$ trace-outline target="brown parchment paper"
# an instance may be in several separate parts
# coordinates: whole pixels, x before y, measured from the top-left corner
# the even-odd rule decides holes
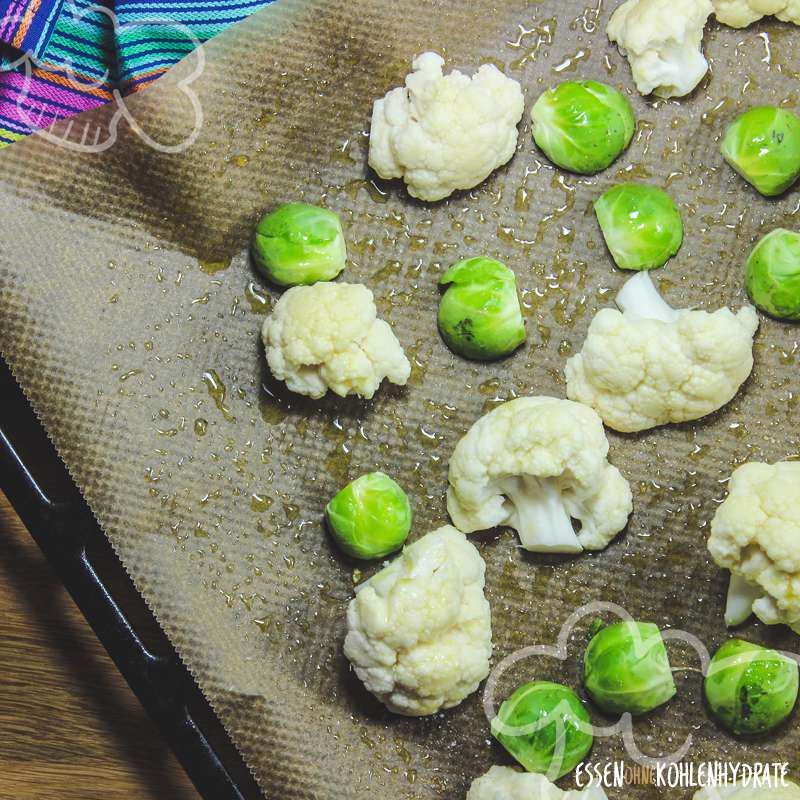
[[[500,400],[527,393],[564,394],[563,360],[580,347],[594,310],[608,304],[626,276],[613,267],[591,211],[590,201],[618,180],[637,179],[667,186],[680,203],[687,235],[679,256],[654,275],[669,302],[713,308],[744,303],[742,269],[747,250],[759,234],[776,226],[797,227],[798,193],[771,202],[758,196],[722,163],[717,144],[725,125],[744,107],[759,103],[797,104],[796,29],[770,21],[739,32],[710,23],[705,44],[713,72],[688,100],[653,103],[634,93],[628,65],[606,41],[607,2],[499,0],[495,3],[282,0],[212,41],[146,92],[127,101],[129,121],[109,106],[54,131],[69,142],[118,139],[102,153],[81,153],[35,136],[0,155],[0,339],[3,352],[138,587],[214,706],[269,798],[462,798],[470,781],[494,763],[512,763],[490,739],[479,692],[452,711],[424,720],[388,716],[351,675],[341,651],[346,606],[356,581],[375,570],[343,559],[330,545],[321,523],[324,504],[339,485],[376,467],[395,475],[413,497],[415,538],[444,522],[447,456],[470,423]],[[571,612],[591,600],[615,601],[639,618],[686,630],[714,649],[726,638],[722,617],[726,577],[710,562],[703,541],[731,469],[747,459],[777,460],[797,454],[797,327],[763,319],[758,336],[754,374],[731,405],[701,421],[627,437],[610,433],[611,457],[634,486],[635,510],[627,531],[604,552],[568,559],[524,554],[510,530],[473,537],[486,561],[497,661],[524,645],[552,643]],[[329,206],[343,217],[350,257],[344,279],[367,283],[415,364],[407,388],[384,386],[373,401],[294,398],[268,380],[258,330],[277,293],[263,283],[246,258],[250,227],[265,210],[297,198]],[[495,62],[522,83],[527,100],[517,155],[480,187],[433,206],[410,201],[401,185],[373,181],[365,166],[371,101],[402,82],[413,56],[427,48],[445,53],[448,68]],[[593,179],[567,175],[548,166],[532,144],[527,113],[541,89],[578,75],[613,82],[630,94],[639,122],[633,145],[611,169]],[[529,339],[521,352],[497,364],[469,364],[450,355],[436,335],[437,275],[456,259],[479,252],[500,258],[515,270],[525,307]],[[679,697],[635,726],[636,745],[652,757],[673,751],[689,732],[695,738],[687,760],[796,761],[800,737],[792,725],[757,743],[742,744],[720,732],[704,713],[696,671],[679,673]],[[501,695],[526,678],[558,678],[577,686],[587,619],[574,631],[568,660],[525,660],[501,679]],[[198,140],[183,152],[155,151],[131,125],[163,144],[178,145],[196,125],[193,92],[203,113]],[[749,624],[743,635],[790,650],[798,644],[786,631]],[[635,786],[609,790],[610,797],[689,797],[690,790]],[[630,759],[619,736],[597,740],[591,760]],[[671,644],[673,665],[698,667],[692,652]]]

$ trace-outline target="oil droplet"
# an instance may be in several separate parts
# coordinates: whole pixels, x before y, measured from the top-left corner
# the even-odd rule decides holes
[[[525,212],[529,210],[530,200],[530,196],[526,187],[522,186],[517,189],[515,197],[515,210],[519,212]]]
[[[262,513],[269,509],[273,503],[272,498],[258,493],[254,493],[251,495],[250,506],[251,510],[255,512]]]
[[[270,309],[271,303],[269,296],[264,293],[262,289],[252,282],[249,282],[244,291],[245,297],[250,306],[251,310],[256,313],[263,314],[267,313]]]
[[[378,281],[382,281],[391,277],[399,274],[401,270],[401,262],[396,260],[390,260],[380,269],[372,275],[373,280]]]
[[[716,125],[718,119],[732,104],[732,99],[726,96],[710,109],[705,112],[701,115],[701,124],[706,126],[713,127]]]
[[[590,56],[591,52],[588,47],[585,49],[580,49],[574,54],[569,56],[565,56],[559,64],[552,68],[555,73],[567,72],[575,72],[580,62],[584,61]]]
[[[202,380],[206,385],[208,393],[213,400],[217,408],[222,414],[225,419],[229,421],[235,421],[235,417],[231,413],[229,409],[225,404],[226,392],[226,388],[216,370],[212,369],[202,373]]]
[[[256,624],[262,632],[266,633],[270,629],[272,622],[272,617],[265,617],[263,618],[256,618],[252,620],[254,624]]]
[[[262,384],[262,393],[259,399],[259,409],[263,420],[270,425],[278,424],[285,420],[289,413],[290,407],[286,407],[283,400],[271,391],[267,386]]]
[[[345,186],[345,188],[352,199],[356,199],[358,194],[361,189],[365,189],[373,201],[382,204],[388,203],[389,192],[382,189],[372,180],[357,179],[349,181]]]
[[[206,274],[213,275],[225,270],[229,268],[231,264],[231,259],[226,260],[202,260],[198,261],[200,270]]]
[[[410,765],[412,758],[411,753],[407,750],[403,744],[398,742],[395,746],[396,751],[402,762],[406,765]]]
[[[231,161],[235,166],[240,167],[244,167],[248,164],[250,159],[247,155],[243,154],[232,156]]]
[[[557,23],[555,19],[544,20],[540,25],[527,28],[518,24],[519,32],[515,41],[507,41],[508,46],[514,49],[525,50],[522,56],[509,65],[510,70],[517,70],[523,67],[526,63],[535,61],[543,47],[549,47],[553,42],[557,27]],[[536,40],[532,44],[528,41],[530,36]]]
[[[199,436],[203,436],[207,433],[208,425],[207,419],[199,418],[194,421],[194,430],[195,434]]]
[[[120,375],[119,380],[123,382],[134,376],[142,373],[142,370],[137,368],[138,369],[132,369]]]
[[[337,484],[343,485],[347,482],[352,458],[352,450],[338,447],[323,460],[324,468]]]

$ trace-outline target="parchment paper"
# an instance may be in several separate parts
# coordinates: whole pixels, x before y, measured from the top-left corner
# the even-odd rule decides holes
[[[527,393],[564,394],[563,360],[580,347],[594,310],[609,304],[626,276],[613,267],[591,210],[590,201],[618,180],[637,179],[667,187],[680,202],[687,237],[678,257],[654,275],[669,302],[713,308],[744,303],[742,268],[751,242],[773,226],[797,227],[798,193],[771,202],[760,197],[721,162],[717,140],[736,113],[757,102],[797,105],[796,29],[769,21],[740,32],[710,24],[705,45],[713,71],[691,98],[678,102],[646,102],[635,93],[627,64],[609,44],[603,31],[612,7],[602,2],[500,0],[496,3],[282,0],[204,46],[205,68],[196,81],[197,54],[127,105],[130,115],[153,139],[175,145],[191,132],[196,118],[187,91],[197,92],[204,119],[197,142],[183,153],[156,152],[108,107],[56,131],[71,141],[98,141],[118,127],[118,142],[102,153],[79,153],[35,137],[0,155],[0,336],[2,350],[134,580],[214,706],[269,798],[462,798],[470,781],[494,763],[512,762],[490,739],[478,692],[457,708],[429,719],[402,719],[387,715],[351,675],[341,651],[345,610],[355,582],[374,571],[338,556],[321,525],[323,506],[338,486],[375,467],[395,475],[413,497],[415,539],[445,521],[446,465],[457,440],[480,414],[504,398]],[[634,487],[635,511],[626,533],[603,552],[569,559],[526,555],[510,530],[472,537],[485,557],[497,661],[524,645],[552,643],[571,612],[592,599],[617,602],[637,617],[692,632],[712,650],[728,636],[721,622],[726,578],[706,554],[707,528],[733,467],[748,459],[777,460],[797,454],[797,327],[762,319],[754,374],[732,404],[702,421],[628,437],[610,433],[611,457]],[[295,198],[326,205],[342,215],[351,258],[343,278],[368,284],[415,364],[408,388],[384,386],[372,402],[293,398],[268,380],[258,330],[277,292],[264,284],[247,260],[250,227],[265,210]],[[445,53],[448,65],[470,71],[492,60],[523,84],[527,104],[516,156],[481,187],[432,206],[410,201],[401,185],[373,181],[365,166],[372,100],[403,81],[413,56],[427,48]],[[543,88],[578,75],[609,81],[629,92],[640,123],[632,147],[612,168],[594,179],[554,171],[532,145],[527,111]],[[513,358],[491,365],[470,364],[451,356],[436,334],[437,275],[456,259],[476,253],[497,257],[515,269],[525,307],[529,341]],[[679,673],[679,697],[635,726],[636,745],[651,756],[670,752],[691,732],[691,760],[796,761],[800,737],[792,724],[761,742],[742,744],[719,731],[703,711],[698,673]],[[502,678],[501,695],[524,679],[552,677],[578,685],[587,619],[573,633],[568,661],[527,660]],[[788,649],[797,647],[797,637],[750,623],[742,635]],[[609,791],[610,797],[688,797],[690,790],[633,786]],[[619,736],[596,741],[592,761],[627,758]],[[671,645],[673,665],[699,667],[691,652]]]

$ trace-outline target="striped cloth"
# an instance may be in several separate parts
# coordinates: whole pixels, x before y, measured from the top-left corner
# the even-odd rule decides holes
[[[142,89],[200,44],[267,4],[271,0],[0,0],[0,148],[37,129],[47,127],[59,119],[93,108],[111,100],[116,89],[123,95]]]

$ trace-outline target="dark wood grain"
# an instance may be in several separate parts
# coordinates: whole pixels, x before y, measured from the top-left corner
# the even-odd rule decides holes
[[[0,800],[129,800],[199,800],[197,792],[57,579],[4,496],[0,492]]]

